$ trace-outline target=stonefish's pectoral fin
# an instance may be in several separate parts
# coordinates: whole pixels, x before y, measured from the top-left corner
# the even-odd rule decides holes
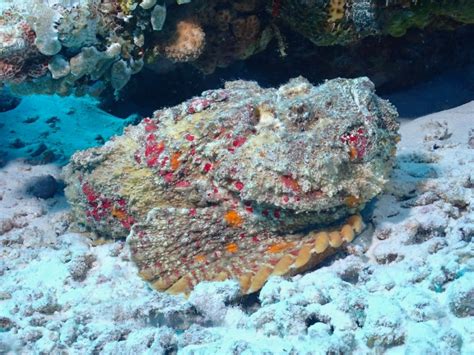
[[[220,218],[221,212],[217,206],[206,208],[159,208],[152,211],[145,222],[134,226],[128,238],[133,258],[137,265],[141,276],[151,284],[153,288],[173,294],[189,294],[196,284],[202,281],[220,281],[233,278],[240,282],[242,294],[249,294],[259,291],[270,276],[290,276],[313,268],[328,256],[336,252],[339,247],[352,241],[356,235],[362,231],[364,225],[359,215],[350,216],[343,225],[326,230],[318,230],[303,234],[282,236],[266,231],[251,233]]]

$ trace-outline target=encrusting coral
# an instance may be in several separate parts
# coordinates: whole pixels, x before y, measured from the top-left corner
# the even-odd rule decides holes
[[[157,289],[175,293],[187,293],[200,281],[234,278],[240,281],[243,294],[258,291],[271,275],[292,275],[311,268],[344,244],[350,242],[364,227],[359,213],[366,203],[380,193],[391,169],[398,135],[395,108],[374,94],[374,86],[367,78],[353,79],[335,79],[315,88],[303,78],[297,78],[277,89],[263,89],[253,82],[227,82],[224,89],[208,91],[175,107],[159,110],[136,126],[128,127],[123,136],[116,137],[103,146],[76,153],[65,170],[66,190],[77,224],[104,237],[128,237],[133,257],[143,277]]]

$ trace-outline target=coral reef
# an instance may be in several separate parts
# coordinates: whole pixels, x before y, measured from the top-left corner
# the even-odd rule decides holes
[[[89,94],[98,96],[108,87],[118,90],[124,86],[132,74],[138,72],[143,64],[139,38],[140,36],[139,24],[128,25],[126,15],[129,9],[123,7],[124,3],[106,0],[70,1],[56,1],[52,3],[32,0],[13,5],[5,4],[0,9],[0,21],[2,25],[0,31],[1,46],[0,51],[0,81],[8,84],[15,91],[23,94],[36,93],[55,93],[66,95],[73,93],[77,95]],[[149,21],[149,14],[143,14],[138,22]]]
[[[262,1],[242,1],[229,2],[215,0],[206,2],[206,6],[197,10],[198,18],[200,18],[207,35],[207,44],[204,52],[194,64],[198,68],[205,73],[211,73],[218,67],[225,67],[236,60],[242,60],[265,49],[273,36],[273,31],[270,25],[270,20],[261,15],[264,5]]]
[[[36,45],[36,34],[32,27],[18,16],[11,14],[4,15],[3,19],[6,23],[1,26],[0,35],[0,82],[8,82],[19,83],[25,80],[38,78],[46,74],[47,70],[47,57],[40,52]]]
[[[469,1],[453,1],[448,4],[441,0],[429,1],[412,1],[338,0],[313,0],[307,1],[289,0],[287,1],[274,1],[268,7],[268,12],[316,44],[325,46],[339,44],[345,45],[353,43],[362,38],[373,35],[380,35],[403,36],[409,28],[451,28],[459,24],[474,24],[474,4]],[[278,11],[274,10],[276,5]]]
[[[209,3],[184,1],[159,3],[155,1],[112,0],[60,1],[52,3],[29,0],[18,4],[4,3],[0,8],[0,81],[7,84],[15,91],[22,94],[41,93],[66,95],[71,94],[100,96],[106,89],[113,89],[116,93],[124,87],[133,75],[143,68],[145,54],[150,65],[161,65],[160,59],[166,58],[176,62],[195,62],[206,48],[206,34],[209,39],[207,58],[213,55],[212,64],[203,65],[210,60],[204,58],[198,66],[211,69],[229,63],[233,60],[245,58],[266,46],[271,36],[267,30],[265,40],[260,42],[260,22],[254,13],[259,10],[253,2],[236,2],[235,6],[229,5],[234,10],[224,39],[223,33],[213,33],[214,13],[219,1]],[[225,45],[232,49],[222,50]],[[237,15],[245,12],[245,17]]]
[[[205,34],[201,27],[197,23],[183,20],[177,23],[175,36],[170,43],[166,44],[163,49],[164,55],[168,58],[176,62],[183,62],[192,61],[198,58],[204,49],[205,43]]]
[[[378,35],[402,36],[410,28],[454,28],[461,24],[474,23],[474,8],[470,1],[455,1],[447,5],[441,1],[421,2],[383,2],[372,0],[329,0],[307,1],[255,0],[167,1],[158,4],[155,0],[138,1],[132,0],[98,0],[72,1],[58,0],[51,3],[37,0],[27,0],[17,4],[7,2],[0,7],[0,82],[6,83],[19,93],[54,93],[98,96],[108,89],[117,94],[144,65],[158,72],[169,70],[170,62],[189,62],[207,74],[220,67],[225,67],[234,61],[245,59],[265,49],[273,37],[277,41],[281,55],[286,55],[285,40],[280,28],[296,31],[318,45],[352,44],[367,36]]]
[[[137,126],[127,127],[123,136],[117,137],[103,146],[76,153],[64,171],[68,186],[66,192],[78,223],[104,237],[128,237],[134,259],[143,277],[151,282],[155,288],[175,293],[187,292],[201,280],[239,278],[244,294],[258,291],[270,275],[291,275],[310,268],[362,231],[362,221],[357,214],[369,200],[381,192],[390,170],[398,136],[395,109],[387,102],[375,96],[373,84],[366,78],[333,80],[315,88],[303,78],[297,78],[277,89],[262,89],[256,83],[240,81],[226,83],[225,88],[206,92],[177,106],[155,112],[152,118],[146,118]]]

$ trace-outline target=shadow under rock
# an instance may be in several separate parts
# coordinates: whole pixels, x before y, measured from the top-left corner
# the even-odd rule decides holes
[[[396,106],[401,119],[407,118],[412,119],[459,106],[474,99],[474,64],[465,67],[452,70],[450,70],[423,83],[418,84],[413,87],[382,96],[387,99]]]
[[[468,66],[474,66],[474,47],[469,45],[474,34],[474,25],[466,25],[450,31],[422,30],[412,29],[401,37],[367,37],[351,45],[343,46],[327,46],[319,47],[295,32],[283,27],[281,29],[288,46],[287,55],[281,58],[276,41],[272,41],[265,50],[243,61],[237,61],[225,68],[218,68],[214,73],[205,75],[188,63],[171,65],[168,71],[156,72],[150,67],[133,76],[118,102],[111,98],[103,105],[119,116],[125,116],[133,112],[140,112],[143,116],[147,116],[157,109],[178,104],[206,90],[222,87],[225,81],[242,79],[256,81],[263,87],[276,87],[295,77],[302,75],[315,85],[327,79],[339,77],[351,78],[367,76],[376,84],[378,94],[383,97],[391,98],[398,107],[403,117],[412,117],[460,105],[474,99],[474,72]]]

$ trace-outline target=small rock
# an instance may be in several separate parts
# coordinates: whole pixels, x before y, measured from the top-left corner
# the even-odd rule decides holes
[[[37,149],[33,151],[30,155],[33,157],[37,157],[47,150],[47,146],[43,143],[41,143],[37,148]]]
[[[55,195],[58,190],[58,183],[54,177],[50,175],[45,175],[43,176],[35,177],[29,184],[27,191],[32,195],[38,198],[45,199],[51,198]]]
[[[236,299],[239,295],[240,286],[237,282],[231,281],[227,281],[223,282],[209,282],[211,283],[204,282],[197,285],[195,289],[191,294],[188,301],[196,308],[198,312],[204,316],[206,320],[210,321],[215,324],[217,324],[221,322],[225,316],[226,310],[226,304]]]
[[[26,344],[30,344],[38,340],[43,337],[43,334],[41,330],[37,329],[35,329],[27,328],[27,329],[23,331],[20,335],[20,337],[24,343],[26,346]]]
[[[56,296],[51,292],[47,292],[47,293],[38,299],[37,301],[33,302],[32,306],[34,310],[40,313],[48,315],[60,310],[62,308],[61,307],[58,303]]]
[[[11,299],[12,297],[12,295],[8,292],[0,292],[0,301],[3,300]]]
[[[10,345],[3,341],[0,341],[0,354],[5,354],[9,353],[9,352],[11,349]]]
[[[27,145],[21,139],[17,138],[12,142],[10,143],[10,147],[15,149],[19,149],[24,147]]]
[[[95,255],[89,254],[84,254],[75,257],[70,263],[68,267],[71,276],[74,281],[84,281],[87,276],[88,271],[91,269],[93,264],[96,259]]]
[[[330,325],[321,322],[317,322],[309,327],[308,328],[308,334],[311,338],[318,339],[324,338],[328,337],[331,333],[331,330]]]
[[[474,316],[474,273],[465,274],[458,279],[452,282],[449,287],[448,292],[448,304],[451,311],[458,317],[470,317]]]
[[[219,340],[217,334],[213,333],[207,329],[197,324],[193,324],[187,329],[179,340],[179,346],[184,347],[190,345],[194,345],[211,343]]]
[[[471,129],[469,133],[468,142],[468,146],[469,148],[474,149],[474,129]]]
[[[58,122],[60,122],[60,119],[58,117],[54,116],[50,117],[50,118],[46,120],[46,122],[51,128],[55,128]]]
[[[39,118],[39,116],[37,115],[33,116],[31,116],[27,118],[24,121],[23,119],[23,123],[30,124],[36,122]]]
[[[367,317],[364,326],[364,336],[366,343],[370,348],[377,347],[388,347],[402,344],[405,336],[403,325],[404,314],[399,306],[388,299],[377,299],[375,298],[370,300],[367,312]]]
[[[66,112],[67,115],[71,115],[75,114],[76,111],[75,108],[71,107],[67,109]]]
[[[462,337],[458,331],[452,328],[450,329],[443,330],[440,337],[442,341],[438,343],[441,345],[441,349],[438,349],[443,353],[450,353],[454,354],[461,353],[461,349],[463,344],[463,340]]]
[[[11,218],[3,218],[1,219],[0,220],[0,235],[2,235],[12,230],[15,226]]]
[[[4,112],[9,111],[14,109],[21,103],[21,99],[13,95],[5,88],[0,88],[0,112]]]
[[[100,134],[98,135],[93,139],[97,142],[97,143],[101,145],[105,144],[105,140]]]
[[[47,323],[48,320],[47,320],[45,316],[41,315],[33,315],[30,320],[30,325],[38,327],[43,326]]]
[[[408,291],[404,290],[400,293],[401,301],[401,306],[409,317],[417,322],[421,322],[440,318],[444,315],[440,306],[435,299],[431,298],[430,293],[419,290],[410,290]]]
[[[73,319],[68,319],[63,325],[60,330],[60,341],[65,344],[69,346],[77,339],[78,334],[78,326],[77,322]]]
[[[120,241],[118,241],[113,244],[111,250],[110,248],[109,254],[110,256],[115,257],[119,256],[122,251],[124,247],[124,243]]]
[[[0,317],[0,332],[5,332],[10,330],[14,327],[15,323],[10,319],[6,317]]]

